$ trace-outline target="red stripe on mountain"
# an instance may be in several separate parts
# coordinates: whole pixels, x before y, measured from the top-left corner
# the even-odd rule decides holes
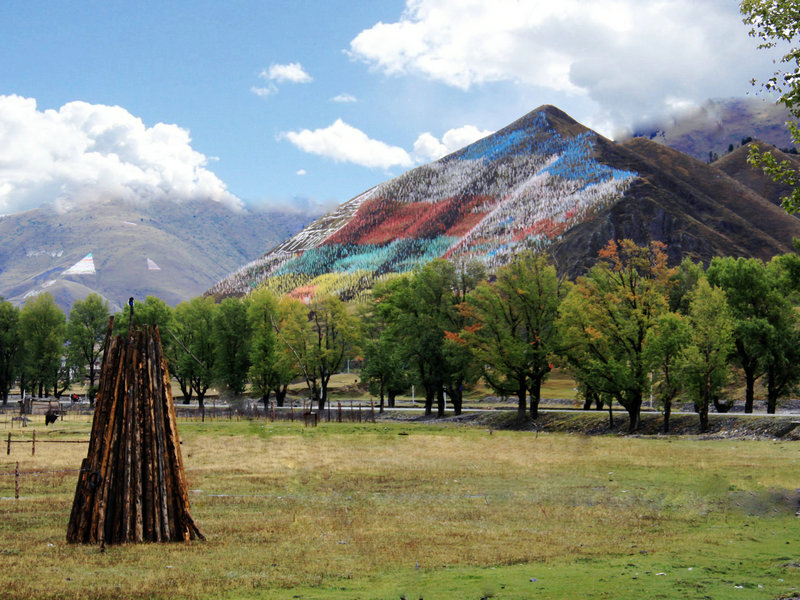
[[[323,243],[328,244],[387,244],[399,238],[426,239],[445,235],[460,236],[465,234],[481,220],[486,214],[481,207],[494,201],[490,196],[475,196],[470,198],[456,197],[433,203],[425,202],[404,203],[384,198],[377,198],[363,203],[350,222]]]

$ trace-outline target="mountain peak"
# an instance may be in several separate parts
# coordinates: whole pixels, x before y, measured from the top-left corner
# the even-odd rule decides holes
[[[411,270],[435,258],[481,262],[490,269],[506,263],[523,250],[551,251],[561,272],[577,276],[594,262],[598,251],[609,239],[630,238],[641,244],[657,239],[670,245],[670,257],[677,262],[684,255],[707,262],[716,254],[763,256],[791,250],[791,237],[800,235],[800,222],[715,168],[671,149],[641,139],[627,147],[604,138],[555,107],[545,104],[498,131],[430,164],[422,165],[354,197],[261,257],[221,281],[208,292],[218,297],[246,294],[259,284],[303,299],[315,294],[337,294],[346,299],[358,296],[386,275]]]

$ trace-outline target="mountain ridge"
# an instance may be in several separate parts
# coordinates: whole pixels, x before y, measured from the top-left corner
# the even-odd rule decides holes
[[[120,310],[130,295],[139,298],[154,294],[172,305],[199,295],[231,269],[262,253],[265,243],[275,243],[298,230],[312,219],[296,213],[240,211],[210,200],[182,202],[154,202],[138,204],[112,200],[77,207],[65,212],[42,208],[4,216],[0,221],[0,295],[17,304],[23,303],[26,298],[43,291],[51,292],[62,309],[68,310],[74,301],[95,291],[109,301],[112,310]],[[95,274],[69,274],[64,272],[90,253],[94,256]],[[152,270],[148,264],[149,258],[160,270]]]
[[[706,263],[718,254],[766,257],[792,250],[791,238],[800,236],[798,222],[755,191],[718,169],[669,147],[637,137],[621,145],[593,131],[552,105],[544,105],[483,139],[431,163],[420,166],[355,196],[296,235],[216,284],[208,293],[215,296],[241,295],[262,284],[303,299],[326,291],[353,298],[385,274],[407,270],[438,256],[456,260],[480,260],[490,268],[502,264],[522,249],[549,250],[563,274],[575,277],[589,268],[608,239],[627,237],[644,244],[656,239],[666,243],[673,263],[686,256]]]

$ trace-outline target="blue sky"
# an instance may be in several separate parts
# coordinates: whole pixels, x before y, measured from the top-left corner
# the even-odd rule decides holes
[[[4,0],[0,5],[0,215],[53,202],[69,207],[85,198],[207,195],[235,203],[305,208],[340,203],[378,183],[499,128],[542,104],[553,104],[611,137],[644,120],[703,103],[704,99],[746,95],[751,77],[767,77],[773,56],[757,50],[731,0],[607,0],[406,0],[261,0],[136,2]]]

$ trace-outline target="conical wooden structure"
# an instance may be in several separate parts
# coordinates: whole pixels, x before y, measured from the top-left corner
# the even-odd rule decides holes
[[[113,316],[109,324],[88,453],[82,464],[67,532],[67,541],[73,543],[115,544],[133,542],[189,541],[196,538],[204,539],[190,515],[187,489],[168,370],[162,351],[160,334],[157,327],[131,328],[127,335],[112,337]]]

